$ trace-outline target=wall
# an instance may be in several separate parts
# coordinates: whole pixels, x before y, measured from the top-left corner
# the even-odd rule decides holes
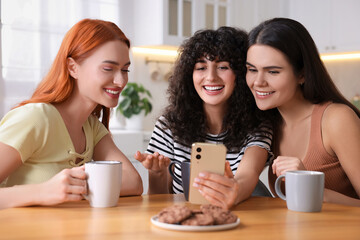
[[[146,63],[146,59],[150,57],[142,54],[132,54],[132,63],[131,70],[133,74],[129,80],[130,81],[134,81],[142,83],[152,94],[152,98],[151,100],[153,108],[153,111],[145,117],[143,127],[145,131],[152,131],[155,123],[157,119],[161,113],[163,109],[167,104],[167,96],[166,92],[168,84],[167,79],[164,77],[172,70],[173,64],[169,63],[157,62],[155,61]],[[157,78],[151,77],[155,75],[155,71],[159,72],[158,76]],[[158,57],[154,59],[164,60]],[[149,56],[153,58],[155,56]]]
[[[336,85],[340,91],[346,98],[350,100],[356,95],[360,95],[360,60],[343,60],[341,61],[325,61],[325,65],[329,73]]]

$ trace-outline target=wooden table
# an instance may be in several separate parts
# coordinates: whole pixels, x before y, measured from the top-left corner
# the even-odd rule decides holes
[[[111,239],[129,239],[133,240],[142,239],[181,239],[186,240],[197,239],[216,240],[245,239],[330,239],[360,239],[360,208],[324,203],[322,213],[303,213],[287,210],[285,200],[269,198],[254,197],[238,205],[233,211],[241,220],[240,224],[236,229],[212,232],[183,232],[161,229],[151,224],[150,218],[165,207],[175,204],[184,204],[195,207],[184,201],[183,194],[169,195],[147,195],[135,197],[123,197],[119,199],[118,206],[113,208],[91,208],[86,201],[67,203],[52,207],[29,207],[0,210],[0,239],[10,240],[15,239],[92,239],[96,240]]]

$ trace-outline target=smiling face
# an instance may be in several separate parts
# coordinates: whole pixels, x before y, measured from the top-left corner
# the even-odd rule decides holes
[[[302,95],[300,87],[300,83],[304,82],[303,77],[296,76],[291,65],[283,53],[276,49],[269,46],[256,44],[249,48],[247,56],[247,72],[246,77],[247,83],[255,98],[258,108],[262,110],[266,110],[279,107],[283,107],[295,100]]]
[[[197,61],[194,67],[193,74],[193,80],[194,86],[198,94],[204,103],[204,107],[209,106],[218,106],[222,107],[226,106],[226,103],[232,94],[235,87],[235,79],[236,77],[233,71],[230,67],[229,62],[215,60],[211,61],[203,57]]]
[[[90,105],[95,106],[99,104],[109,108],[117,106],[120,93],[128,82],[128,75],[130,63],[128,46],[124,43],[116,40],[105,43],[97,48],[87,57],[80,63],[76,63],[73,59],[69,58],[68,63],[70,74],[74,78],[76,83],[74,92],[87,103]]]

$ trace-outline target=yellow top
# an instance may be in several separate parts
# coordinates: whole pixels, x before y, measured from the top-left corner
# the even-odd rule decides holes
[[[103,137],[109,133],[103,124],[94,116],[90,116],[84,124],[83,128],[86,138],[86,151],[80,154],[76,153],[70,136],[61,115],[53,105],[44,103],[31,103],[14,109],[6,114],[0,123],[0,142],[8,145],[16,149],[20,154],[23,164],[4,181],[2,185],[8,186],[37,183],[43,182],[49,179],[62,170],[68,168],[85,163],[92,159],[94,147],[100,140]],[[84,159],[79,164],[74,164],[77,158]]]

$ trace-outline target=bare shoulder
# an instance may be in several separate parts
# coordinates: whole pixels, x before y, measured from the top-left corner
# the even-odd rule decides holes
[[[328,106],[325,111],[323,116],[322,123],[323,129],[334,133],[340,131],[340,132],[346,129],[360,130],[360,120],[356,113],[348,106],[344,104],[334,103]]]
[[[344,104],[336,103],[331,103],[326,109],[324,113],[323,120],[333,120],[335,121],[349,119],[358,120],[359,118],[355,112],[348,106]]]

